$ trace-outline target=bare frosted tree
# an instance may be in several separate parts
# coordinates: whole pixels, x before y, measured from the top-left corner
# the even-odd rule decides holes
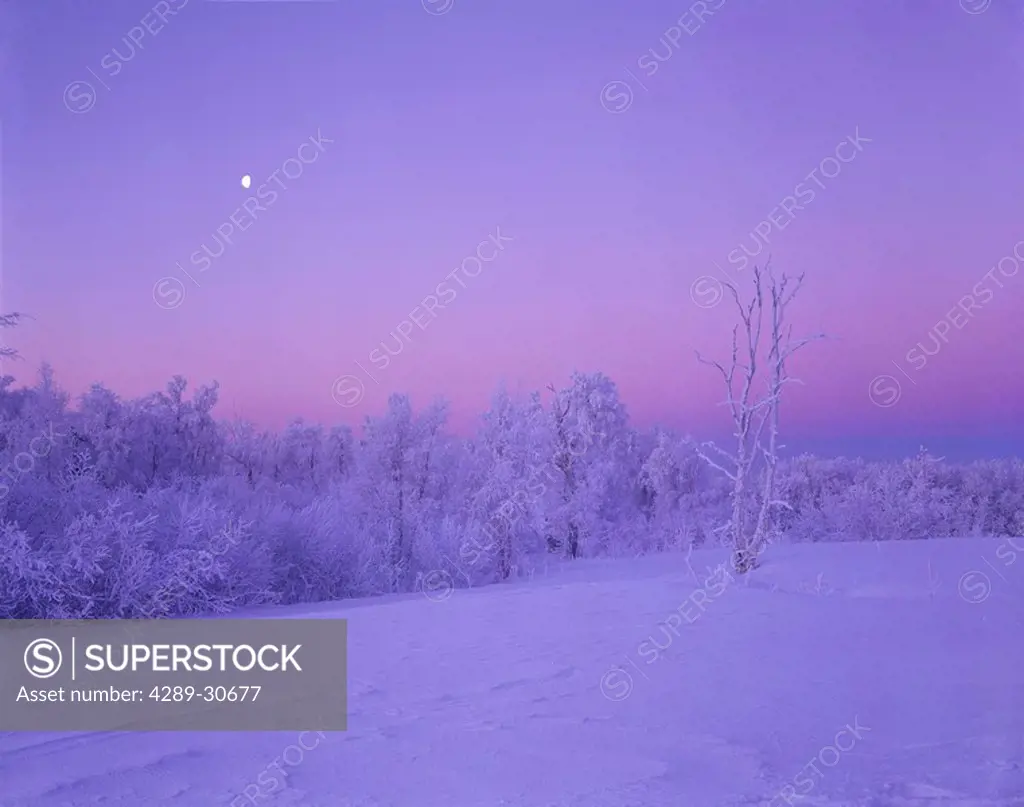
[[[27,315],[16,312],[0,315],[0,330],[7,328],[16,327]],[[0,344],[0,364],[3,358],[20,358],[17,350],[4,344]]]
[[[731,453],[708,441],[698,449],[699,456],[712,467],[725,474],[732,482],[732,512],[725,528],[734,551],[734,568],[741,574],[754,568],[773,527],[775,508],[790,506],[774,496],[779,448],[779,408],[785,384],[799,381],[787,375],[787,364],[790,357],[808,343],[825,337],[820,333],[794,340],[791,326],[786,324],[786,311],[803,284],[804,274],[792,279],[786,275],[776,278],[769,263],[762,269],[755,267],[753,271],[754,293],[749,301],[743,302],[736,286],[730,283],[724,284],[736,306],[741,323],[733,327],[731,357],[728,365],[696,355],[699,361],[717,369],[725,382],[727,397],[724,403],[729,408],[734,428],[735,452]],[[760,491],[755,476],[759,458],[763,460]],[[765,329],[767,333],[767,348],[762,372],[761,362]],[[759,395],[754,391],[760,380],[765,391]]]

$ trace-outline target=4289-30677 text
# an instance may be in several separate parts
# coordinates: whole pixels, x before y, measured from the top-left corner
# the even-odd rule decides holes
[[[207,686],[198,688],[191,686],[170,686],[165,685],[154,687],[147,697],[158,702],[182,702],[187,703],[195,700],[209,703],[218,702],[234,702],[255,701],[261,691],[261,686]]]

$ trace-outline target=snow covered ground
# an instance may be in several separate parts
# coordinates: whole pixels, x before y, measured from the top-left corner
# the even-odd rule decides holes
[[[295,805],[310,807],[543,807],[635,807],[787,804],[912,807],[1024,805],[1024,557],[1024,539],[825,544],[772,547],[747,583],[707,573],[726,558],[720,550],[619,561],[585,561],[524,583],[341,604],[276,609],[259,615],[349,618],[350,731],[336,734],[182,734],[0,735],[0,802],[6,807],[83,807]],[[274,788],[275,760],[288,777]]]

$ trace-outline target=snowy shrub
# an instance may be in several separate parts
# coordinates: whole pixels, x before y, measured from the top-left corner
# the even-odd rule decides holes
[[[70,616],[60,609],[54,599],[60,582],[47,557],[33,548],[31,538],[13,523],[8,522],[0,526],[0,619],[38,618],[45,614],[50,617]]]

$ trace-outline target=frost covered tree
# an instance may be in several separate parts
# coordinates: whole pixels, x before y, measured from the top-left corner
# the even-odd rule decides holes
[[[222,434],[211,414],[217,402],[217,385],[200,387],[189,401],[185,399],[186,379],[176,375],[163,392],[157,392],[126,404],[118,404],[115,396],[95,386],[88,396],[88,417],[83,438],[101,453],[98,462],[112,475],[111,484],[127,484],[140,491],[171,480],[208,477],[222,472]]]
[[[515,400],[503,384],[493,395],[490,408],[482,417],[482,423],[474,441],[478,475],[466,525],[467,533],[460,546],[459,557],[474,573],[491,580],[504,580],[512,577],[517,569],[523,566],[526,556],[537,552],[542,525],[544,486],[531,484],[531,476],[546,448],[544,412],[539,396],[534,394],[525,400]]]
[[[338,427],[328,434],[320,424],[310,424],[300,418],[289,423],[280,435],[265,435],[262,440],[265,458],[270,463],[275,480],[298,489],[318,493],[325,491],[331,480],[347,471],[350,436],[348,430]]]
[[[94,469],[98,479],[108,488],[114,488],[130,478],[130,458],[121,428],[124,411],[123,403],[114,392],[99,384],[95,384],[80,397],[77,411],[71,420],[69,428],[69,441],[75,452]]]
[[[222,424],[221,431],[223,443],[224,469],[226,475],[242,477],[250,489],[256,489],[257,481],[263,478],[267,462],[269,438],[267,434],[259,430],[250,422],[237,420]]]
[[[684,440],[662,428],[655,432],[655,443],[644,461],[639,474],[639,484],[643,514],[653,541],[651,548],[657,551],[680,548],[701,543],[705,540],[701,509],[706,503],[702,498],[703,464],[689,439]]]
[[[548,543],[551,550],[563,552],[569,558],[579,557],[587,546],[589,551],[608,550],[624,507],[631,497],[635,477],[637,456],[626,410],[619,397],[616,385],[605,374],[573,372],[568,387],[558,390],[552,385],[547,388],[553,393],[549,410],[549,427],[551,435],[551,458],[548,464],[554,495],[549,518]]]
[[[726,526],[729,542],[734,551],[734,568],[741,574],[754,567],[773,528],[775,509],[790,506],[776,497],[776,476],[778,461],[780,404],[785,385],[797,380],[787,375],[787,363],[793,354],[810,342],[824,337],[820,334],[794,340],[786,318],[787,309],[802,286],[803,275],[793,279],[785,275],[776,277],[769,264],[763,269],[753,269],[753,295],[745,302],[734,284],[725,283],[741,322],[733,328],[731,357],[727,363],[704,359],[698,352],[698,360],[717,369],[722,377],[727,391],[725,403],[730,413],[734,430],[734,449],[730,452],[708,442],[699,451],[703,460],[726,475],[732,483],[732,514]],[[759,486],[756,474],[759,469],[762,475]]]
[[[447,406],[439,401],[418,415],[414,414],[409,396],[395,394],[389,397],[387,410],[382,416],[367,419],[360,448],[359,486],[365,509],[367,535],[379,550],[377,572],[388,591],[402,591],[414,578],[413,567],[417,539],[429,539],[430,527],[440,521],[441,512],[437,500],[440,481],[436,474],[438,462],[443,455],[441,432],[447,418]]]

